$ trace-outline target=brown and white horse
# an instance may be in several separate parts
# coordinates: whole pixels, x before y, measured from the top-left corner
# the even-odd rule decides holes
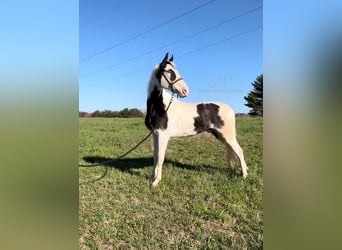
[[[231,107],[223,103],[184,103],[176,100],[163,89],[168,89],[182,98],[187,96],[189,92],[188,87],[183,79],[182,79],[173,62],[173,56],[168,60],[168,52],[161,63],[155,66],[151,75],[148,88],[147,111],[145,119],[145,124],[149,130],[153,131],[154,153],[154,165],[151,179],[153,187],[157,186],[161,179],[162,173],[162,167],[164,160],[168,142],[171,137],[188,136],[198,134],[202,132],[210,132],[225,145],[226,151],[226,155],[229,167],[234,168],[233,154],[236,153],[240,160],[243,178],[247,177],[247,168],[242,150],[236,139],[235,120],[235,114]]]

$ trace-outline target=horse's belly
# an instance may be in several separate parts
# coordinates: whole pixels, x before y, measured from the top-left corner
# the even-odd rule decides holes
[[[170,133],[172,137],[176,137],[189,136],[197,134],[195,130],[192,122],[184,122],[184,123],[177,121],[179,122],[176,122],[177,125],[172,128],[170,128]]]

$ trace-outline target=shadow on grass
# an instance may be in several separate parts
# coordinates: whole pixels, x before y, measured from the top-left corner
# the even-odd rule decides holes
[[[114,168],[120,170],[120,171],[129,173],[133,175],[140,175],[140,173],[134,170],[153,166],[153,158],[151,157],[126,158],[122,159],[114,159],[98,156],[86,156],[81,159],[87,162],[90,166],[84,165],[79,165],[82,167],[88,167],[101,166],[106,168],[106,169],[110,168]],[[165,159],[164,165],[171,165],[176,168],[185,169],[194,171],[212,173],[216,172],[220,172],[234,176],[239,175],[236,170],[229,169],[228,167],[224,168],[215,167],[210,165],[191,165],[172,160]]]

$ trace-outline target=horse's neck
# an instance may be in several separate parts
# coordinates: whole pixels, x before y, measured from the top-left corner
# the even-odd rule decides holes
[[[172,97],[168,92],[163,89],[162,92],[163,99],[164,105],[168,105]]]

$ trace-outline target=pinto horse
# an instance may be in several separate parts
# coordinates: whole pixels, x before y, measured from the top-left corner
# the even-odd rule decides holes
[[[145,120],[145,124],[148,129],[153,132],[154,152],[154,164],[151,177],[152,187],[157,186],[161,179],[162,175],[162,169],[168,142],[171,137],[177,137],[194,135],[204,132],[210,132],[225,145],[228,164],[230,168],[234,168],[234,159],[233,161],[234,152],[239,157],[241,165],[243,178],[247,177],[247,166],[244,159],[243,151],[238,143],[236,139],[235,120],[235,114],[231,107],[223,103],[214,102],[206,103],[184,103],[175,99],[163,89],[168,89],[182,98],[186,97],[189,92],[188,86],[178,72],[173,61],[173,56],[168,60],[168,52],[160,63],[155,66],[151,75],[148,88],[147,109]]]

